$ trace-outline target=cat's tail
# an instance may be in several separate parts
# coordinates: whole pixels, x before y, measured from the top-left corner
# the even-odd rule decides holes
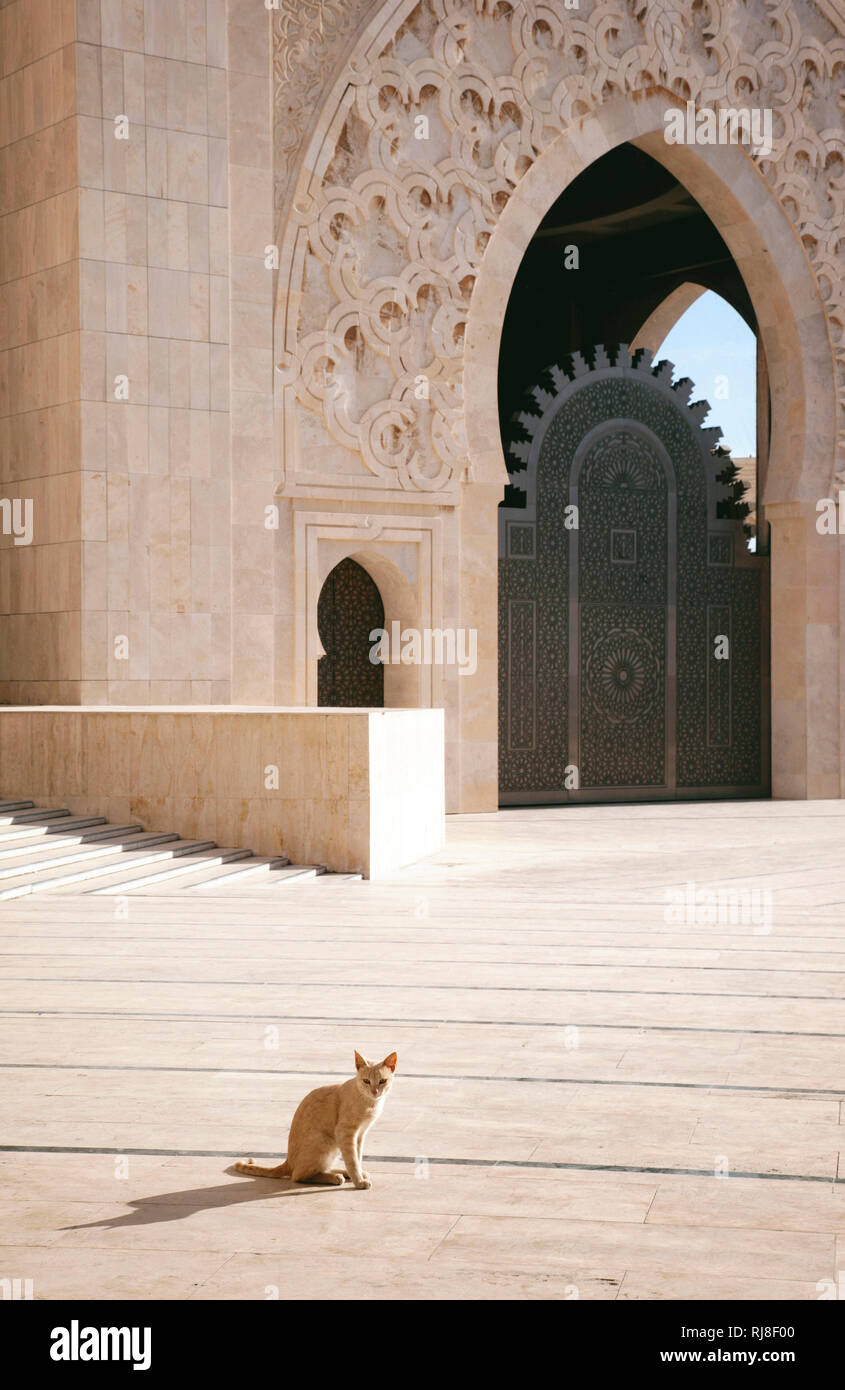
[[[234,1166],[236,1171],[252,1176],[258,1176],[276,1178],[291,1177],[291,1167],[287,1160],[274,1167],[264,1167],[256,1165],[252,1160],[238,1161]]]

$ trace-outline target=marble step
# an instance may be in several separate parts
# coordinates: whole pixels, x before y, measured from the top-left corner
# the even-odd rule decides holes
[[[0,851],[0,881],[16,877],[29,870],[39,871],[76,863],[88,863],[110,857],[117,863],[121,853],[152,847],[157,844],[178,840],[178,836],[172,832],[141,832],[140,826],[125,828],[123,834],[115,834],[98,841],[81,843],[76,837],[69,837],[67,842],[60,839],[49,845],[44,844]]]
[[[0,840],[31,830],[34,833],[47,834],[54,826],[71,819],[69,810],[65,809],[54,810],[38,809],[34,812],[27,812],[0,817]]]
[[[109,824],[104,818],[86,819],[73,822],[60,822],[48,828],[45,836],[41,829],[23,830],[18,834],[0,836],[0,858],[27,851],[38,851],[56,843],[72,845],[139,832],[143,829],[139,823]]]
[[[292,864],[286,860],[281,861],[271,861],[264,873],[259,873],[255,879],[247,877],[246,882],[223,880],[218,883],[197,885],[193,891],[201,891],[206,887],[222,894],[229,890],[234,894],[249,893],[271,893],[282,887],[289,886],[292,882],[313,879],[325,875],[326,871],[324,867]]]
[[[257,856],[249,849],[221,848],[212,840],[182,840],[176,832],[144,831],[140,823],[111,824],[105,816],[72,814],[68,809],[39,807],[34,801],[22,800],[0,802],[0,901],[37,893],[80,893],[89,895],[162,894],[182,892],[265,897],[284,887],[321,878],[330,881],[360,880],[361,875],[329,875],[323,866],[292,864],[285,855]]]
[[[41,818],[69,816],[71,813],[68,808],[54,807],[41,807],[32,802],[26,803],[3,803],[3,808],[0,812],[0,823],[8,823],[14,821],[24,821]]]
[[[232,866],[224,865],[220,867],[187,879],[181,886],[186,890],[202,889],[208,887],[221,888],[234,883],[238,886],[244,882],[252,883],[263,879],[270,874],[288,867],[290,863],[286,856],[270,857],[253,855],[250,860]]]
[[[92,888],[83,890],[92,895],[121,895],[131,888],[138,888],[161,883],[196,873],[199,867],[209,869],[235,861],[249,860],[252,856],[251,850],[228,848],[222,849],[214,845],[208,845],[203,848],[179,857],[179,862],[152,869],[146,867],[119,869]]]
[[[319,878],[324,883],[335,876],[328,874],[323,866],[290,864],[286,861],[271,869],[262,861],[253,877],[251,862],[247,862],[228,873],[224,865],[218,873],[214,868],[198,872],[195,881],[182,879],[171,887],[168,882],[135,889],[129,888],[128,893],[136,892],[138,896],[168,895],[176,891],[211,897],[247,897],[264,900],[276,893],[297,883],[311,882]],[[350,875],[352,879],[361,875]]]
[[[296,883],[304,882],[318,878],[324,881],[331,877],[323,866],[291,865],[274,871],[265,879],[261,879],[253,885],[248,881],[242,886],[233,883],[229,888],[225,884],[214,890],[221,896],[247,896],[265,899],[281,889]]]
[[[239,861],[228,861],[220,865],[203,866],[184,876],[178,886],[180,892],[199,890],[207,887],[216,890],[228,886],[231,881],[236,885],[249,884],[256,880],[261,881],[271,872],[277,872],[289,866],[289,860],[282,856],[272,858],[252,855]],[[169,892],[168,887],[154,884],[148,887],[129,890],[152,894]]]
[[[146,867],[150,864],[217,847],[213,841],[182,841],[176,835],[155,835],[157,847],[149,850],[117,850],[104,861],[99,858],[96,863],[75,868],[57,868],[41,871],[23,871],[19,877],[0,881],[0,899],[12,898],[28,894],[76,885],[84,885],[87,881],[114,875],[121,857],[126,860],[125,872],[128,876],[134,867]]]
[[[48,849],[54,844],[67,845],[87,844],[120,837],[126,837],[143,831],[141,824],[137,822],[114,824],[106,822],[88,826],[83,824],[64,833],[60,833],[57,827],[49,832],[49,836],[27,832],[0,840],[0,861],[18,853],[37,852]]]

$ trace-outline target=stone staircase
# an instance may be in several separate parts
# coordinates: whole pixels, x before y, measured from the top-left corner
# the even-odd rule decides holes
[[[259,857],[247,849],[220,848],[211,840],[182,840],[177,833],[145,832],[139,823],[111,824],[102,816],[73,816],[69,810],[40,808],[30,801],[0,802],[0,901],[42,892],[114,895],[184,892],[234,895],[267,896],[291,885],[326,875],[323,866],[294,865],[285,857]],[[360,874],[327,875],[332,880],[358,879]]]

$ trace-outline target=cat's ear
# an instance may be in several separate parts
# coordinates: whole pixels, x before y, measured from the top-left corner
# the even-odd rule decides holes
[[[366,1061],[356,1050],[354,1054],[355,1056],[355,1060],[356,1070],[360,1071],[361,1069],[365,1068],[369,1065]]]
[[[381,1065],[390,1069],[391,1072],[395,1071],[397,1060],[397,1055],[395,1051],[385,1058]]]

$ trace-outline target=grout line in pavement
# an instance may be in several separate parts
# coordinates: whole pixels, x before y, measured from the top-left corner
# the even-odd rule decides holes
[[[403,1079],[452,1080],[530,1084],[586,1086],[647,1087],[765,1093],[770,1092],[822,1096],[838,1099],[844,1105],[843,1088],[813,1088],[788,1086],[763,1086],[739,1083],[669,1081],[631,1078],[535,1077],[500,1075],[402,1072]],[[76,1072],[110,1071],[125,1072],[131,1071],[200,1074],[211,1074],[217,1076],[259,1076],[277,1079],[290,1076],[347,1076],[348,1072],[310,1069],[288,1069],[165,1066],[136,1064],[96,1064],[20,1063],[0,1063],[0,1070],[68,1070]]]
[[[347,981],[300,981],[204,980],[131,978],[117,979],[90,977],[1,977],[0,983],[120,984],[133,986],[144,985],[227,987],[312,989],[377,990],[443,990],[486,993],[514,992],[530,994],[540,993],[664,997],[684,999],[752,999],[845,1003],[845,996],[765,993],[724,991],[601,989],[577,987],[514,986],[494,985],[386,983],[369,982],[351,983]],[[801,972],[783,971],[792,974]]]
[[[646,1174],[715,1178],[713,1169],[670,1168],[655,1166],[524,1160],[493,1160],[476,1158],[426,1157],[428,1165],[464,1167],[535,1169],[541,1170]],[[0,1153],[99,1154],[106,1155],[168,1157],[210,1157],[234,1160],[227,1151],[144,1148],[26,1145],[0,1145]],[[823,1183],[832,1187],[845,1184],[845,1177],[788,1173],[768,1173],[732,1170],[730,1178],[743,1179]],[[367,1162],[413,1165],[419,1161],[418,1157],[404,1156],[368,1155]],[[253,1158],[278,1160],[278,1153],[253,1151]]]
[[[474,1027],[505,1027],[565,1029],[574,1026],[584,1030],[615,1030],[639,1033],[660,1032],[816,1039],[842,1039],[845,1033],[756,1028],[750,1027],[729,1028],[683,1025],[661,1025],[641,1023],[584,1023],[577,1020],[547,1021],[512,1019],[484,1019],[435,1017],[421,1018],[400,1018],[353,1015],[346,1017],[319,1015],[283,1015],[273,1014],[274,1018],[287,1024],[330,1023],[338,1027],[357,1027],[363,1023],[389,1024],[396,1027],[455,1025]],[[31,1018],[53,1017],[97,1019],[120,1023],[127,1018],[188,1024],[197,1021],[233,1026],[240,1022],[266,1024],[266,1016],[253,1014],[222,1014],[212,1012],[138,1011],[131,1010],[5,1009],[0,1008],[0,1017]],[[812,996],[816,1003],[821,997]]]

